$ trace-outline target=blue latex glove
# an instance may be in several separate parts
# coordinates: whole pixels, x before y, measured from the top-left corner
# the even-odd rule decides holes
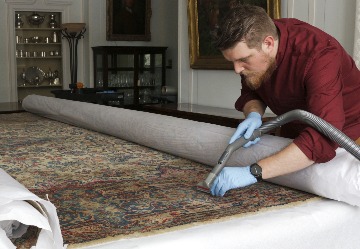
[[[236,140],[242,136],[244,136],[245,139],[249,139],[252,134],[253,134],[254,130],[260,127],[262,123],[261,115],[259,113],[255,112],[251,112],[246,118],[243,122],[241,122],[237,128],[237,129],[231,138],[229,142],[229,144],[233,143]],[[247,142],[243,147],[247,148],[248,147],[252,145],[257,143],[260,139],[261,138],[256,138],[255,140]]]
[[[250,172],[250,166],[245,166],[247,167],[224,167],[223,169],[214,181],[212,186],[211,189],[211,194],[217,196],[224,196],[224,195],[228,190],[247,186],[253,184],[257,182],[257,180]]]

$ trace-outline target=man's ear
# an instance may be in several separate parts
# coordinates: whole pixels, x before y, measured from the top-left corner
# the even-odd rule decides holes
[[[270,54],[270,52],[274,49],[275,45],[275,40],[273,36],[268,36],[266,37],[265,37],[262,44],[262,48],[263,52],[267,53],[265,54]]]

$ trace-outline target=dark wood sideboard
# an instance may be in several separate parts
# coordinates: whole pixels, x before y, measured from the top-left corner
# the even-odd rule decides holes
[[[184,103],[173,104],[172,102],[167,104],[153,104],[137,106],[133,106],[127,107],[130,109],[171,116],[181,118],[192,120],[200,122],[204,122],[229,127],[236,128],[243,119],[244,121],[244,117],[243,113],[238,111],[234,109],[215,107],[200,105]],[[0,103],[0,114],[9,113],[19,112],[23,112],[25,110],[21,107],[21,103],[15,102],[11,102],[7,103]],[[275,114],[264,114],[263,121],[265,122],[275,117]],[[273,132],[274,134],[278,134],[279,130]],[[79,101],[92,102],[87,100],[81,100]],[[56,96],[61,98],[63,96]]]
[[[245,118],[242,112],[232,109],[223,108],[192,104],[184,103],[180,103],[178,104],[159,104],[147,105],[141,106],[139,110],[181,118],[202,122],[210,123],[229,127],[236,128],[239,124]],[[275,114],[265,114],[263,120],[263,121],[267,121],[275,117]]]

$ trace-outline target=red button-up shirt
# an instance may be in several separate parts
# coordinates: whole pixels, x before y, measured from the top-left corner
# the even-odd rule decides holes
[[[296,19],[279,19],[274,21],[280,33],[279,46],[276,58],[277,68],[270,79],[262,84],[260,88],[254,91],[249,89],[246,84],[242,84],[241,95],[235,103],[235,108],[241,112],[246,103],[254,98],[263,101],[276,115],[280,115],[291,110],[300,109],[310,112],[330,123],[354,140],[360,137],[360,72],[352,59],[336,39],[317,28]],[[294,138],[294,142],[306,156],[316,162],[325,162],[331,160],[335,155],[335,150],[338,145],[301,121],[296,121],[282,127],[283,135]]]

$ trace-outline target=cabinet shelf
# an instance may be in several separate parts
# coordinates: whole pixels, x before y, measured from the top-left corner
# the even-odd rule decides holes
[[[44,46],[59,45],[58,46],[62,44],[63,43],[32,43],[28,42],[30,43],[18,43],[15,45],[26,46],[30,46],[35,45],[35,46],[39,45]]]
[[[135,68],[131,67],[108,67],[107,70],[112,71],[134,71]],[[141,67],[137,68],[141,71],[151,71],[155,69],[156,71],[156,69],[160,70],[163,68],[160,66],[156,66],[158,67],[148,68]],[[101,68],[97,68],[98,71],[102,71],[105,69]]]
[[[110,67],[106,70],[113,71],[134,71],[134,68],[132,67]],[[98,71],[102,71],[105,69],[102,69],[98,68]]]
[[[30,28],[15,28],[16,31],[61,31],[61,28],[39,28],[34,27]]]
[[[44,57],[38,56],[36,57],[15,57],[18,59],[30,60],[34,60],[35,58],[35,60],[40,59],[60,59],[63,57],[59,56],[50,56]]]
[[[124,87],[118,86],[113,86],[110,84],[109,88],[108,86],[109,90],[111,88],[112,90],[127,89],[134,89],[135,87],[133,86],[128,86]],[[153,85],[149,86],[144,86],[140,85],[142,86],[135,86],[137,87],[135,88],[144,89],[154,89],[158,86]]]
[[[124,102],[128,105],[138,106],[139,105],[155,103],[155,96],[161,95],[161,88],[165,85],[166,67],[166,53],[167,47],[118,46],[100,46],[98,47],[92,47],[94,58],[94,70],[95,88],[111,89],[120,92],[124,92]]]
[[[49,88],[62,87],[62,84],[54,85],[47,85],[41,84],[39,85],[32,85],[18,86],[18,88]]]

